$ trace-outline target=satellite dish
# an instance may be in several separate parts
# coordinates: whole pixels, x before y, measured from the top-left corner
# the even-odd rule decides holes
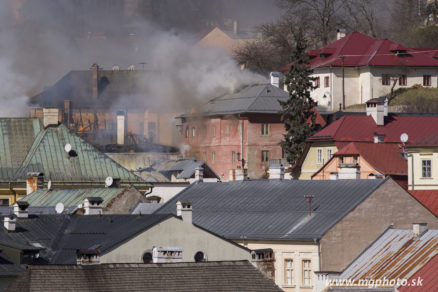
[[[60,202],[56,204],[55,209],[57,214],[61,214],[64,210],[64,204]]]
[[[109,187],[113,184],[113,178],[109,176],[105,179],[105,184],[108,188]]]
[[[51,187],[52,183],[50,179],[48,182],[48,190],[51,190]]]
[[[72,149],[72,148],[71,144],[66,144],[64,148],[67,153],[69,153]]]
[[[404,134],[401,134],[400,139],[402,143],[406,143],[408,140],[408,135],[406,133],[402,133]]]

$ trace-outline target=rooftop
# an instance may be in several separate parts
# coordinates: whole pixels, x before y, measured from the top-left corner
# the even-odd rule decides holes
[[[250,239],[305,240],[312,241],[321,237],[334,225],[365,199],[386,181],[381,179],[375,180],[313,181],[281,180],[250,180],[230,182],[193,184],[171,199],[154,214],[176,213],[176,202],[180,200],[187,200],[193,203],[193,223],[228,239],[235,239],[246,238]],[[313,195],[312,206],[312,215],[309,217],[308,202],[304,195]]]
[[[408,192],[427,208],[434,214],[438,217],[438,190],[408,190]]]
[[[283,291],[247,261],[226,261],[222,262],[188,263],[162,264],[121,264],[79,265],[56,265],[44,266],[32,265],[5,291],[62,291],[67,287],[72,290],[93,291],[124,291],[128,286],[130,291],[215,291],[219,292],[223,291],[260,292],[278,292]]]

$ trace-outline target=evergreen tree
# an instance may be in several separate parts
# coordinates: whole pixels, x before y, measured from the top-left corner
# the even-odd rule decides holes
[[[293,165],[297,162],[304,148],[306,139],[316,132],[318,127],[315,123],[316,116],[315,109],[316,104],[310,95],[310,91],[315,88],[312,82],[315,80],[309,76],[314,72],[310,67],[309,57],[306,52],[307,48],[307,43],[301,30],[294,35],[296,44],[291,57],[292,64],[289,70],[285,75],[285,82],[289,93],[289,97],[287,101],[280,101],[282,108],[281,115],[281,119],[285,126],[286,134],[284,134],[284,140],[280,143],[283,150],[289,163]]]

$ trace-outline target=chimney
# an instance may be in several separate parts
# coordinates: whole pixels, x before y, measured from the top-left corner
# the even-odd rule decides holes
[[[177,216],[180,216],[184,222],[192,223],[192,206],[191,202],[187,201],[177,201]]]
[[[28,172],[26,176],[26,195],[28,195],[38,189],[40,189],[44,188],[44,174],[39,172]]]
[[[339,40],[344,37],[346,36],[346,30],[342,28],[338,29],[337,30],[337,40]]]
[[[101,215],[102,213],[102,205],[103,199],[100,197],[88,197],[84,200],[83,207],[84,205],[85,214],[83,215]]]
[[[94,63],[91,68],[92,70],[92,97],[93,99],[97,99],[99,94],[98,90],[99,76],[99,68],[98,64]]]
[[[28,210],[29,204],[25,201],[17,201],[14,205],[14,213],[17,217],[18,218],[28,218]]]
[[[247,178],[247,169],[237,168],[235,171],[235,180],[238,181],[246,180]]]
[[[374,139],[374,143],[382,143],[384,142],[385,134],[381,133],[379,133],[375,132],[373,137]]]
[[[234,20],[233,23],[233,30],[234,34],[237,34],[238,32],[238,24],[237,20]]]
[[[44,128],[46,128],[50,126],[58,126],[59,122],[59,116],[58,118],[59,113],[59,109],[55,108],[44,108],[43,111],[43,122]]]
[[[384,124],[384,119],[388,114],[388,105],[386,97],[383,97],[372,99],[366,102],[366,112],[367,116],[372,116],[377,126],[383,126]],[[386,111],[385,109],[386,106]]]
[[[198,166],[195,170],[195,182],[201,182],[199,183],[203,182],[204,172],[204,170],[202,166]]]
[[[100,262],[100,251],[97,249],[81,249],[76,251],[77,260],[77,264],[80,265],[90,265],[99,264]]]
[[[268,171],[269,175],[269,179],[273,179],[282,180],[284,179],[284,168],[282,164],[271,164]]]
[[[15,215],[12,215],[4,217],[4,226],[6,230],[11,232],[15,231],[16,227],[16,220]]]
[[[278,72],[271,72],[270,75],[270,81],[271,85],[276,86],[274,87],[279,87],[280,83],[280,73]]]
[[[72,113],[71,100],[64,100],[64,108],[63,123],[69,127],[72,120]]]
[[[418,237],[424,233],[427,229],[427,223],[414,223],[413,226],[413,233],[415,237]]]
[[[117,114],[117,144],[122,145],[124,144],[126,122],[125,124],[125,113],[122,111],[118,111]]]

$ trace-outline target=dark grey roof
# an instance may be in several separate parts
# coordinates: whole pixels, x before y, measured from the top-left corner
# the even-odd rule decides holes
[[[25,271],[25,267],[23,265],[15,264],[13,260],[4,252],[0,250],[0,276],[13,276],[18,275]]]
[[[27,209],[28,213],[32,215],[52,214],[56,214],[55,206],[29,206]],[[13,213],[13,206],[0,206],[0,216],[6,216]],[[78,206],[72,206],[68,207],[64,207],[64,213],[71,213]]]
[[[40,253],[40,259],[53,264],[71,264],[76,263],[76,250],[81,249],[88,249],[92,247],[97,247],[103,253],[110,250],[123,241],[128,239],[137,234],[144,231],[165,219],[170,215],[147,215],[143,216],[121,215],[91,215],[87,216],[73,215],[35,215],[28,218],[17,218],[16,228],[16,232],[9,232],[4,228],[0,228],[0,242],[25,245],[31,245],[40,244],[43,248]]]
[[[300,240],[311,240],[318,239],[334,225],[365,199],[387,180],[347,180],[325,181],[321,180],[309,181],[283,180],[247,180],[224,183],[203,183],[193,184],[175,196],[156,212],[157,214],[176,213],[176,201],[181,200],[187,200],[192,202],[193,210],[193,222],[204,228],[229,239],[238,239],[243,237],[251,239]],[[312,216],[308,217],[308,203],[304,195],[313,195]]]
[[[116,264],[84,265],[55,265],[43,266],[33,265],[5,291],[63,291],[67,289],[73,291],[161,291],[175,292],[184,291],[247,292],[278,292],[283,291],[247,261],[226,261],[222,262],[186,263],[164,264]]]
[[[136,204],[131,212],[131,214],[141,214],[143,215],[152,214],[158,209],[164,205],[160,203],[142,203],[140,202]]]
[[[257,84],[244,87],[234,93],[218,97],[211,100],[209,102],[203,110],[202,115],[218,115],[242,113],[278,114],[281,109],[278,99],[284,101],[289,98],[289,94],[283,90],[270,84]],[[187,117],[192,115],[183,115]]]

